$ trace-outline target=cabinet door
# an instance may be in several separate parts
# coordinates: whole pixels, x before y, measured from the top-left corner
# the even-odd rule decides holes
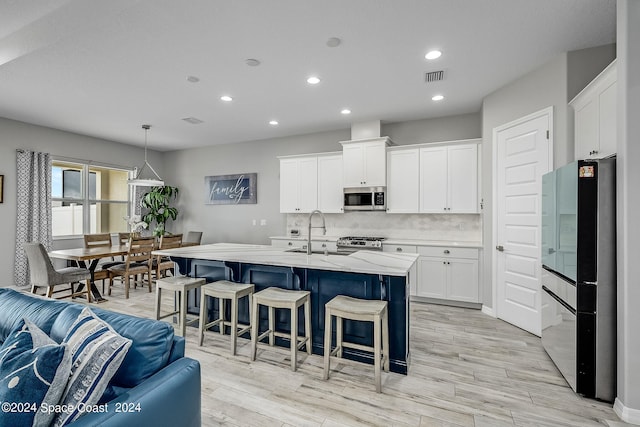
[[[420,177],[419,168],[419,149],[391,151],[387,153],[387,209],[388,213],[417,213],[419,209],[419,181]]]
[[[364,163],[364,174],[363,181],[366,186],[386,186],[386,145],[385,141],[375,141],[364,143],[364,153],[363,157]]]
[[[343,212],[343,172],[342,174],[343,162],[342,155],[334,155],[332,156],[322,156],[318,157],[318,208],[324,213],[339,213]]]
[[[298,208],[298,159],[280,159],[280,213],[296,213]]]
[[[343,181],[345,187],[359,187],[363,186],[364,166],[363,144],[349,144],[343,146]]]
[[[599,109],[596,97],[591,97],[580,105],[576,105],[575,116],[575,131],[574,135],[575,143],[575,153],[576,159],[584,159],[593,158],[592,152],[600,150],[598,140],[599,136],[598,125],[598,119]]]
[[[478,296],[479,292],[478,285],[478,261],[469,259],[449,259],[446,264],[447,270],[447,293],[446,298],[453,300],[471,302],[479,302]]]
[[[605,87],[599,95],[599,145],[598,152],[595,157],[601,158],[615,154],[617,150],[617,85],[615,80],[609,86]]]
[[[416,292],[416,296],[445,299],[447,294],[446,289],[447,285],[446,268],[445,260],[440,258],[426,257],[420,257],[418,260],[418,280]]]
[[[447,212],[447,147],[435,147],[433,148],[420,148],[420,213],[442,213]]]
[[[299,163],[298,168],[298,177],[299,181],[298,188],[298,212],[310,212],[313,210],[317,209],[318,203],[317,157],[312,157],[310,158],[302,158],[298,159]]]
[[[478,208],[477,198],[478,196],[478,166],[477,145],[475,144],[448,147],[448,157],[447,180],[448,199],[447,212],[456,213],[478,213]]]

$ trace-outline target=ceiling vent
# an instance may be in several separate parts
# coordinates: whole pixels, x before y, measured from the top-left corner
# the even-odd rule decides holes
[[[191,124],[198,124],[203,123],[203,121],[197,118],[193,117],[185,117],[187,118],[183,118],[182,120]]]
[[[429,83],[430,82],[434,82],[443,80],[444,76],[444,72],[445,71],[441,70],[440,71],[436,71],[430,72],[425,73],[425,82]]]

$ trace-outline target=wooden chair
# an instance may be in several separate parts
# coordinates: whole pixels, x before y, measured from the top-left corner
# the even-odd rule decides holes
[[[152,264],[151,260],[155,242],[154,237],[131,237],[129,241],[129,249],[123,264],[116,265],[108,269],[109,273],[108,284],[108,295],[111,295],[111,285],[115,277],[123,277],[125,284],[125,298],[129,298],[129,293],[131,277],[140,275],[141,279],[146,275],[148,279],[151,279],[152,270]],[[147,281],[149,292],[151,292],[151,280]],[[134,286],[137,282],[135,277],[133,278]]]
[[[112,245],[111,236],[109,233],[101,233],[97,234],[84,234],[84,244],[85,248],[100,247],[109,247]],[[108,268],[112,267],[121,263],[112,258],[112,260],[107,262],[99,262],[98,265],[94,271],[94,276],[93,278],[94,282],[98,280],[102,280],[102,293],[104,293],[105,284],[105,280],[109,278]]]
[[[52,298],[54,293],[63,292],[70,288],[70,293],[56,299],[86,295],[87,301],[91,302],[90,282],[91,278],[91,274],[89,270],[85,268],[75,267],[69,267],[56,270],[53,265],[47,251],[41,243],[25,243],[23,247],[27,256],[29,268],[31,287],[31,292],[36,294],[39,287],[47,288],[46,296]],[[84,290],[80,291],[75,291],[73,285],[82,281],[86,281],[86,286]],[[63,284],[68,284],[70,287],[63,290],[54,290],[54,287]]]
[[[153,269],[155,273],[155,280],[166,277],[166,272],[171,270],[172,276],[175,276],[175,264],[169,257],[163,256],[155,256],[153,260]],[[158,249],[162,250],[165,249],[178,248],[182,246],[182,234],[176,234],[172,235],[161,236]]]

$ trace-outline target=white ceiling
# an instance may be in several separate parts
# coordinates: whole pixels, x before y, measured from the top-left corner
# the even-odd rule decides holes
[[[0,116],[139,146],[145,142],[141,124],[150,123],[149,146],[161,151],[348,128],[352,122],[382,119],[383,123],[478,112],[483,97],[560,53],[615,42],[615,0],[184,0],[0,0]],[[425,71],[445,70],[442,82],[424,83]],[[444,55],[435,61],[424,60],[424,53],[433,48],[441,49]],[[325,44],[330,37],[340,37],[342,44],[332,49]],[[305,79],[315,73],[322,83],[310,87]],[[194,126],[180,119],[193,116],[205,122]],[[258,68],[245,65],[248,57],[262,61]],[[218,97],[229,93],[235,100],[225,104]],[[446,100],[435,103],[430,97],[441,92]],[[200,77],[198,84],[186,81],[189,75]],[[344,107],[352,110],[350,117],[339,114]],[[276,118],[281,124],[275,128],[267,123]]]

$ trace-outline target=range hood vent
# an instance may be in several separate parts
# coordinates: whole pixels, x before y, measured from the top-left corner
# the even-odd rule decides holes
[[[425,82],[429,83],[432,82],[440,81],[444,79],[444,72],[445,71],[442,70],[438,71],[434,71],[425,73]]]

